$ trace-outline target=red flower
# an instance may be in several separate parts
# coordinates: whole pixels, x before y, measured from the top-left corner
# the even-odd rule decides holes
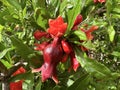
[[[97,2],[103,3],[107,1],[105,0],[94,0],[94,3],[99,3]]]
[[[82,28],[80,29],[84,32],[85,32],[88,40],[92,40],[93,38],[92,34],[91,33],[99,28],[97,27],[99,26],[93,26],[91,27],[87,30],[86,30]]]
[[[22,86],[23,80],[21,80],[17,82],[11,82],[10,85],[10,90],[22,90]],[[14,76],[15,76],[19,74],[25,73],[27,71],[22,67],[20,67],[16,72],[11,75]]]
[[[91,33],[99,28],[97,27],[99,26],[93,26],[91,27],[89,28],[91,29],[86,30],[82,28],[80,29],[84,32],[85,32],[87,39],[88,40],[92,40],[93,39],[93,35]],[[88,49],[82,46],[80,46],[81,50],[83,51],[87,51]]]
[[[58,18],[54,20],[50,19],[49,22],[49,27],[47,31],[49,31],[47,32],[51,34],[51,36],[55,36],[60,37],[63,35],[64,35],[65,32],[67,28],[67,23],[64,23],[64,21],[62,17],[60,15]]]

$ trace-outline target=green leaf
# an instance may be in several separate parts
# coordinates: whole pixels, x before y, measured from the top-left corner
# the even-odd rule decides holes
[[[42,83],[40,79],[37,81],[37,85],[35,86],[35,90],[41,90]]]
[[[5,47],[3,43],[0,43],[0,51],[4,50],[5,48]]]
[[[115,32],[114,28],[112,27],[114,26],[109,26],[108,29],[109,38],[111,42],[114,40]]]
[[[40,13],[37,19],[37,24],[43,28],[45,30],[46,30],[46,26],[47,20],[44,19]]]
[[[4,27],[5,26],[0,25],[0,43],[2,40],[2,34],[1,34]]]
[[[26,61],[28,59],[29,55],[33,54],[34,53],[32,49],[30,48],[19,39],[17,37],[13,36],[10,37],[10,38],[13,44],[13,45],[17,51],[18,54],[22,56],[21,57],[25,59]]]
[[[82,45],[88,49],[93,50],[95,50],[95,47],[90,40],[89,41],[83,42]]]
[[[5,6],[10,7],[12,6],[6,1],[8,0],[0,0]]]
[[[28,0],[20,0],[20,4],[23,10],[25,8],[27,1]]]
[[[66,7],[68,2],[67,0],[63,0],[61,4],[60,3],[60,7],[59,12],[61,16]]]
[[[4,49],[1,53],[0,51],[0,59],[4,57],[6,54],[8,52],[14,49],[15,48],[6,48],[8,49]]]
[[[0,43],[2,40],[2,36],[0,32]]]
[[[116,18],[114,19],[119,18],[120,18],[120,14],[114,14],[113,13],[112,18]]]
[[[46,2],[45,0],[32,0],[32,4],[34,8],[34,10],[39,7],[41,8],[45,8]]]
[[[18,0],[6,0],[10,5],[15,7],[17,10],[21,10],[21,5],[20,5]]]
[[[120,9],[119,11],[120,6],[115,8],[114,7],[113,12],[120,14]]]
[[[1,59],[3,60],[0,60],[7,69],[11,68],[12,66],[8,61]]]
[[[72,9],[68,11],[68,16],[67,14],[68,18],[68,25],[66,33],[70,33],[69,32],[73,26],[75,20],[78,14],[81,12],[82,0],[76,0],[76,4]]]
[[[87,40],[86,34],[80,30],[77,30],[73,31],[73,34],[77,36],[80,40]]]
[[[114,50],[111,54],[117,57],[120,57],[120,52],[115,51]]]
[[[2,30],[3,30],[4,26],[0,25],[0,34]]]
[[[58,85],[57,85],[52,89],[55,90],[60,90],[60,86]]]
[[[93,74],[94,77],[95,75],[95,77],[100,79],[101,77],[103,80],[103,77],[110,77],[111,75],[111,71],[104,65],[96,61],[89,58],[83,56],[83,53],[78,49],[80,48],[75,48],[75,54],[77,59],[80,63],[83,68],[89,73]]]
[[[18,80],[31,80],[32,83],[34,79],[34,74],[29,71],[28,72],[20,74],[17,75],[10,78],[9,81],[10,82],[14,82]]]
[[[90,75],[88,74],[86,74],[82,76],[78,79],[69,87],[68,88],[67,90],[87,90],[87,87],[90,80]]]
[[[109,19],[111,11],[113,10],[113,6],[111,5],[113,5],[113,1],[111,0],[107,0],[106,4],[107,8],[107,18]]]

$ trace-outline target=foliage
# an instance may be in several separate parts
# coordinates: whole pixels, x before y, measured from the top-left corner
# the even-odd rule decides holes
[[[120,90],[120,32],[120,0],[108,0],[104,3],[94,3],[93,0],[0,0],[0,82],[0,88],[2,88],[2,83],[8,83],[19,80],[24,79],[23,90],[74,90],[72,89],[79,90]],[[64,36],[69,42],[74,43],[75,56],[80,64],[81,65],[75,73],[72,69],[70,73],[68,70],[70,64],[70,58],[64,63],[60,63],[57,67],[58,71],[59,84],[55,84],[53,80],[49,79],[45,82],[41,82],[41,73],[32,73],[32,69],[40,67],[43,63],[43,59],[42,52],[34,50],[36,42],[40,43],[46,40],[46,38],[41,38],[43,39],[37,41],[33,36],[34,32],[38,30],[45,32],[47,32],[49,19],[54,19],[61,15],[63,17],[65,22],[67,22],[68,26]],[[93,32],[94,40],[86,40],[86,35],[82,31],[78,32],[77,30],[72,32],[71,30],[74,24],[74,22],[78,14],[81,14],[83,17],[83,21],[79,24],[79,28],[84,27],[85,23],[89,26],[95,25],[99,27],[99,29]],[[26,73],[18,75],[12,77],[12,74],[22,65],[27,71]],[[83,51],[79,49],[78,45],[80,45],[90,50],[87,51]],[[77,40],[85,41],[82,43]]]

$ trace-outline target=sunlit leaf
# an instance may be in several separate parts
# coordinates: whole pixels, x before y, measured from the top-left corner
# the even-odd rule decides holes
[[[76,30],[72,33],[75,35],[81,40],[87,40],[86,34],[80,30]]]
[[[64,11],[67,5],[68,1],[66,0],[64,0],[60,5],[60,9],[59,12],[61,16]]]
[[[8,52],[14,49],[15,48],[6,48],[8,49],[4,49],[4,50],[0,52],[0,59],[4,57],[6,54]]]
[[[21,8],[20,4],[18,0],[6,0],[7,2],[13,6],[18,10],[21,10]]]
[[[0,25],[0,33],[4,27],[5,26]]]
[[[43,28],[45,30],[46,30],[46,26],[47,20],[44,19],[40,13],[37,19],[37,24]]]
[[[111,42],[114,40],[115,32],[114,28],[112,27],[114,26],[109,26],[108,29],[109,38]]]
[[[87,42],[83,42],[82,45],[88,49],[93,50],[95,50],[95,48],[94,44],[90,41],[85,41]]]
[[[5,26],[0,25],[0,43],[2,40],[2,34],[1,34],[4,27]]]
[[[117,57],[120,57],[120,52],[115,51],[111,53],[113,55]]]
[[[11,68],[12,66],[8,61],[1,59],[3,60],[0,60],[4,65],[6,68],[7,66],[7,69]]]

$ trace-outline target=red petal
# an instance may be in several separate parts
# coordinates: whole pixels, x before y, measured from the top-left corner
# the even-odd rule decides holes
[[[77,62],[76,58],[73,58],[72,60],[73,66],[72,67],[74,71],[78,71],[77,70],[80,65],[78,61]]]
[[[57,19],[53,20],[49,20],[49,27],[51,27],[47,29],[49,30],[47,30],[49,34],[53,35],[54,36],[61,37],[65,32],[67,28],[67,23],[64,23],[63,19],[60,15]]]
[[[35,46],[36,46],[35,50],[40,50],[40,51],[44,49],[49,43],[47,42],[42,42],[44,43],[38,44],[36,42]]]
[[[88,31],[83,28],[80,28],[81,31],[85,32]]]
[[[102,3],[106,2],[106,0],[97,0]]]
[[[72,30],[78,30],[78,26],[77,25],[73,27]]]
[[[88,49],[82,46],[80,46],[81,50],[84,51],[88,51]]]
[[[72,49],[70,45],[64,40],[62,40],[61,43],[62,43],[62,47],[65,53],[68,54],[72,51]]]
[[[92,34],[90,33],[86,33],[87,38],[88,40],[92,40],[93,38]]]
[[[73,51],[70,55],[72,68],[75,72],[76,71],[80,65],[75,56],[75,53]]]
[[[48,28],[47,32],[48,30],[48,34],[49,33],[53,35],[53,36],[57,35],[58,32],[56,28],[52,27],[50,28]]]
[[[34,69],[32,69],[32,73],[39,72],[41,71],[41,66],[40,68]]]
[[[13,76],[24,73],[27,71],[22,67],[20,67],[17,71],[12,74],[12,76]]]
[[[38,40],[44,36],[48,35],[47,34],[46,32],[42,32],[38,30],[34,32],[34,37]]]
[[[10,85],[10,90],[22,90],[22,85],[23,81],[21,80],[17,82],[11,82]]]
[[[53,76],[52,74],[52,78],[55,83],[58,84],[59,82],[57,77],[55,73]]]
[[[97,3],[98,1],[99,0],[94,0],[94,3]]]
[[[89,30],[86,30],[87,33],[90,33],[98,29],[98,26],[92,26],[92,28],[91,26]]]
[[[67,23],[62,23],[64,24],[59,25],[59,29],[60,28],[62,29],[58,32],[60,32],[64,34],[67,28]]]
[[[65,54],[62,59],[61,61],[62,63],[66,62],[68,58],[68,54]]]
[[[64,23],[64,21],[62,17],[60,16],[59,16],[54,20],[50,19],[49,21],[49,25],[50,27],[53,26],[57,26]]]
[[[83,16],[79,14],[76,18],[75,23],[74,21],[74,26],[75,26],[81,23],[83,19],[82,17]]]
[[[82,28],[81,27],[81,31],[85,32],[88,40],[92,40],[93,38],[92,34],[90,34],[94,31],[98,29],[98,26],[93,26],[88,30],[86,30]]]

